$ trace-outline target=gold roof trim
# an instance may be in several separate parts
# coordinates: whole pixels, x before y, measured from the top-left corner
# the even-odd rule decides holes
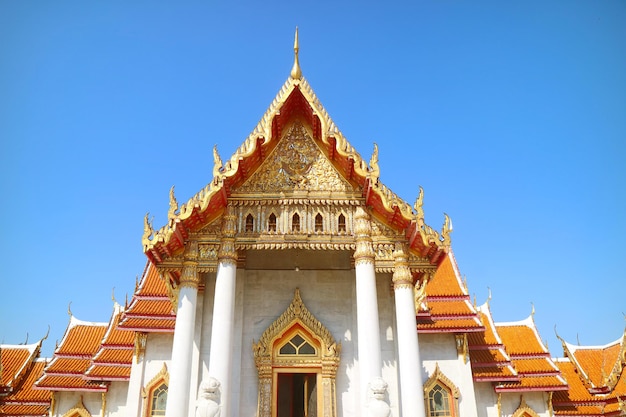
[[[182,205],[178,204],[171,189],[168,216],[168,224],[155,231],[147,213],[144,222],[144,232],[141,238],[145,253],[160,242],[167,244],[171,239],[178,222],[186,220],[192,216],[194,208],[202,212],[206,210],[213,196],[223,188],[225,179],[235,176],[239,168],[239,162],[253,155],[259,146],[265,146],[275,139],[272,134],[272,121],[278,114],[293,90],[298,89],[310,105],[313,112],[319,119],[321,126],[321,139],[326,146],[334,146],[339,156],[353,161],[355,173],[368,180],[371,191],[378,195],[384,208],[390,212],[397,210],[407,221],[416,223],[425,246],[434,243],[438,248],[446,250],[450,247],[451,222],[446,214],[441,234],[424,223],[422,206],[423,192],[420,187],[420,196],[415,204],[415,209],[380,182],[380,169],[378,163],[378,146],[374,143],[374,150],[369,162],[365,161],[339,130],[305,78],[302,76],[298,78],[289,77],[281,88],[257,125],[231,157],[224,164],[215,147],[213,151],[214,160],[213,179],[195,195]],[[330,143],[330,138],[334,138],[334,143]]]

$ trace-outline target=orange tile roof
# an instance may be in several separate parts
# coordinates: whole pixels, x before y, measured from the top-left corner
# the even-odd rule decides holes
[[[69,390],[87,390],[106,391],[106,386],[99,386],[84,380],[84,374],[91,362],[92,358],[99,348],[108,327],[108,323],[98,323],[81,321],[72,316],[61,342],[54,352],[52,360],[45,368],[42,376],[35,383],[36,389],[48,389],[52,391]]]
[[[131,301],[122,316],[119,323],[119,328],[123,330],[131,330],[145,332],[173,332],[174,330],[176,316],[172,309],[172,304],[167,292],[167,288],[163,280],[159,276],[157,269],[150,263],[148,263]]]
[[[0,359],[2,366],[2,383],[0,387],[0,416],[25,416],[29,415],[36,416],[46,415],[50,405],[51,397],[50,391],[37,392],[32,389],[34,381],[41,375],[42,370],[46,362],[38,359],[43,339],[35,344],[27,345],[0,345]]]
[[[610,376],[621,370],[626,363],[626,332],[623,337],[615,341],[604,346],[577,346],[569,344],[563,341],[564,354],[571,359],[578,369],[583,374],[584,382],[591,388],[607,391],[610,391],[616,381],[610,382]]]
[[[468,296],[467,292],[464,288],[458,274],[458,270],[454,259],[452,253],[449,253],[440,264],[433,278],[427,283],[426,292],[430,297],[436,297],[440,296],[445,297],[461,297]]]
[[[134,345],[135,333],[127,330],[120,330],[119,323],[123,313],[122,307],[116,304],[106,333],[98,351],[91,360],[88,368],[85,372],[85,378],[89,380],[129,380],[134,350]]]
[[[420,311],[417,317],[418,332],[428,333],[453,332],[478,332],[484,329],[476,310],[470,302],[470,298],[459,276],[453,255],[450,251],[443,259],[433,277],[426,285],[426,303],[429,311]]]
[[[484,331],[473,333],[468,333],[468,347],[473,379],[476,381],[490,381],[495,382],[518,381],[520,378],[512,364],[511,360],[505,349],[501,340],[495,329],[488,304],[478,307],[478,315],[484,327]]]
[[[626,353],[625,346],[626,332],[621,339],[603,346],[575,346],[562,341],[566,358],[557,361],[557,365],[567,380],[570,388],[567,392],[554,393],[553,401],[556,416],[621,416],[626,414],[626,403],[620,407],[620,402],[626,401]]]
[[[551,358],[549,352],[541,340],[531,315],[530,317],[524,320],[512,323],[495,323],[495,330],[502,341],[514,367],[520,377],[519,382],[499,384],[495,387],[496,392],[545,391],[554,391],[567,390],[568,386],[559,369]]]
[[[10,390],[21,380],[32,361],[39,353],[40,343],[28,345],[0,345],[0,362],[2,371],[0,374],[0,392]]]
[[[526,322],[520,322],[520,324],[507,325],[503,324],[496,324],[497,331],[506,346],[507,352],[511,355],[522,355],[543,354],[547,354],[548,351],[538,337],[538,333],[534,329],[534,325],[530,328]]]

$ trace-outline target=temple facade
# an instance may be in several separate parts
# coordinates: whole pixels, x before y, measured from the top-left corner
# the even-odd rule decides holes
[[[253,131],[230,158],[223,160],[215,147],[212,180],[187,202],[180,204],[171,190],[167,224],[157,229],[146,218],[142,240],[147,264],[130,300],[123,307],[115,302],[108,322],[82,321],[70,314],[69,326],[51,358],[39,359],[40,345],[1,345],[0,416],[107,417],[353,417],[424,416],[437,417],[485,417],[626,416],[626,333],[604,347],[580,347],[563,342],[563,358],[554,358],[542,341],[531,316],[517,322],[499,323],[492,317],[488,302],[480,306],[473,304],[452,253],[450,220],[444,215],[441,230],[425,224],[422,189],[410,205],[381,183],[377,147],[366,160],[353,148],[332,120],[299,69],[297,35],[294,65],[288,78]]]

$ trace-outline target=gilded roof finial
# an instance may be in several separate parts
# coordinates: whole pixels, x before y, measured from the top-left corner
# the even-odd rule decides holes
[[[299,50],[298,33],[298,28],[296,27],[295,35],[294,48],[294,64],[293,66],[290,74],[291,78],[299,80],[302,76],[302,72],[299,64],[298,55]]]

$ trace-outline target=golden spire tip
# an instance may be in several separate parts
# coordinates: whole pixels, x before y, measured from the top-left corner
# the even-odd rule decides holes
[[[300,79],[302,76],[302,72],[300,68],[298,57],[299,48],[298,35],[298,30],[297,26],[295,31],[294,50],[294,64],[293,66],[290,74],[291,78],[296,79]]]

